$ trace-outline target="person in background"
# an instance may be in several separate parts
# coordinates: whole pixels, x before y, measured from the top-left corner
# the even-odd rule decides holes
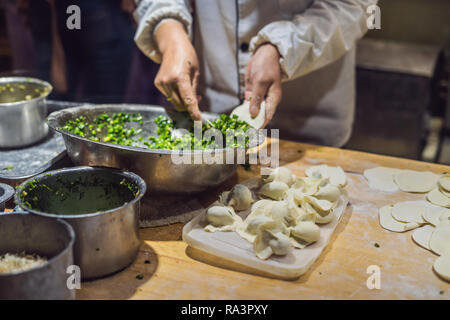
[[[201,119],[197,94],[202,95],[202,104],[210,111],[218,113],[229,112],[245,99],[250,100],[250,111],[253,117],[257,115],[262,101],[266,101],[266,125],[280,129],[280,136],[305,142],[339,147],[344,145],[350,137],[355,105],[355,44],[367,31],[367,8],[378,0],[247,0],[241,1],[219,0],[137,0],[136,17],[139,23],[135,38],[136,43],[145,55],[161,65],[155,80],[156,87],[179,109],[187,109],[193,119]]]
[[[54,88],[52,99],[75,101],[83,101],[97,103],[124,103],[132,62],[132,57],[135,46],[133,39],[135,24],[131,15],[135,8],[134,0],[20,0],[15,3],[23,12],[32,35],[33,53],[31,49],[26,53],[31,61],[35,55],[35,71],[31,75],[51,82]],[[68,30],[66,23],[69,16],[66,9],[71,5],[79,5],[81,13],[81,29]],[[20,38],[15,39],[12,34],[11,41],[20,42]],[[22,54],[13,49],[13,56]]]
[[[6,33],[9,40],[9,46],[12,53],[11,62],[14,73],[10,74],[6,73],[5,75],[21,75],[21,73],[35,69],[35,61],[32,38],[30,30],[26,26],[24,17],[21,13],[22,0],[19,1],[15,0],[0,0],[0,9],[3,9],[5,19]],[[4,72],[8,70],[0,70]]]

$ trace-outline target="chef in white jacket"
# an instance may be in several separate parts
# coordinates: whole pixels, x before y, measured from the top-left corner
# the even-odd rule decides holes
[[[350,137],[355,105],[355,43],[367,32],[368,6],[376,4],[376,0],[175,0],[137,0],[135,16],[139,23],[135,38],[137,44],[144,54],[161,65],[154,84],[178,109],[187,109],[193,119],[200,119],[201,115],[198,107],[200,96],[202,109],[217,113],[228,113],[245,99],[250,101],[250,111],[253,116],[257,116],[262,100],[266,102],[266,125],[280,129],[280,136],[305,142],[339,147],[344,145]]]

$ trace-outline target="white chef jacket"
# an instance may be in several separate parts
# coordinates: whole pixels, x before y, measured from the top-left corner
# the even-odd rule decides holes
[[[154,39],[154,33],[162,19],[173,18],[181,22],[193,41],[200,63],[199,94],[204,96],[199,109],[219,113],[228,112],[241,103],[244,96],[246,67],[252,54],[261,44],[270,43],[276,46],[281,56],[280,63],[283,74],[283,98],[269,127],[280,129],[280,136],[297,140],[302,142],[333,146],[343,146],[349,138],[354,117],[355,99],[355,42],[367,32],[368,7],[378,0],[190,0],[136,0],[137,6],[135,16],[139,23],[135,38],[136,43],[143,53],[156,62],[161,63],[161,57]]]

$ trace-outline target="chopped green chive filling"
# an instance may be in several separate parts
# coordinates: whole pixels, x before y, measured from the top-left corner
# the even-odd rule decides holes
[[[138,136],[142,133],[143,117],[138,113],[129,114],[120,112],[110,115],[106,114],[102,114],[96,117],[92,122],[88,122],[85,116],[76,117],[76,119],[67,121],[62,128],[67,131],[81,137],[97,142],[103,142],[136,147],[146,147],[150,149],[164,149],[168,150],[183,149],[213,149],[226,147],[247,147],[249,142],[249,137],[245,135],[250,126],[247,122],[239,120],[236,115],[230,117],[223,114],[217,119],[208,124],[202,125],[202,138],[206,131],[212,129],[214,134],[210,139],[204,139],[200,141],[194,136],[194,132],[185,133],[182,137],[177,137],[171,134],[175,127],[173,121],[167,117],[161,115],[153,120],[157,126],[157,136],[147,136],[149,137]],[[223,141],[215,141],[214,136],[221,136]],[[234,135],[227,135],[227,130],[234,130]],[[137,123],[138,128],[131,126],[132,123]],[[244,136],[241,140],[238,138]]]

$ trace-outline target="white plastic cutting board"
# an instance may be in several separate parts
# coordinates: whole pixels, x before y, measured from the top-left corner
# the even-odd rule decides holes
[[[332,221],[327,224],[320,224],[320,236],[319,240],[303,249],[299,249],[291,248],[290,252],[284,256],[279,256],[273,255],[267,260],[262,260],[256,257],[251,243],[242,238],[235,232],[216,232],[212,233],[204,231],[204,227],[208,224],[206,220],[206,210],[185,225],[183,229],[183,240],[190,246],[196,249],[229,261],[236,264],[256,270],[273,277],[288,280],[297,278],[306,273],[310,266],[315,262],[329,242],[334,231],[347,207],[348,201],[346,196],[342,195],[335,210],[335,216]],[[237,213],[244,219],[249,214],[249,210]],[[247,181],[243,183],[251,188],[252,181]]]

